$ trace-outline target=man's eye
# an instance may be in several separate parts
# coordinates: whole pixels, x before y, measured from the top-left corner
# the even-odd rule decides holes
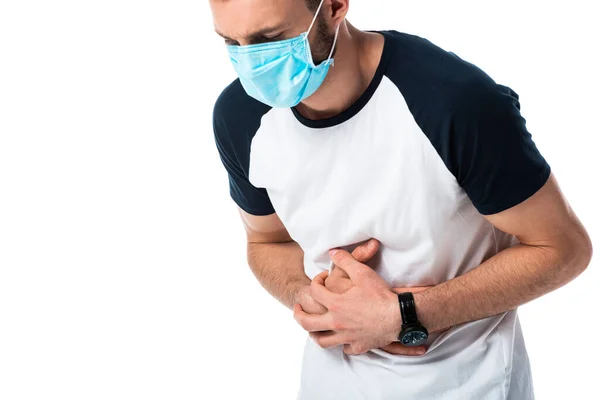
[[[280,40],[283,35],[283,33],[281,33],[277,35],[272,37],[267,37],[266,39],[269,41],[275,41]]]
[[[252,40],[252,44],[257,44],[275,42],[281,40],[283,33],[271,37],[263,36],[259,37]]]
[[[228,39],[225,39],[225,43],[226,45],[230,45],[239,46],[239,43],[237,41]]]

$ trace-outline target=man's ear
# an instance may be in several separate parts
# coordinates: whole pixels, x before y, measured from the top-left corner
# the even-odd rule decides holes
[[[349,5],[349,0],[330,0],[331,4],[329,10],[329,12],[327,16],[333,26],[336,27],[343,22],[346,17],[348,11]],[[322,6],[324,7],[327,5],[325,4]]]

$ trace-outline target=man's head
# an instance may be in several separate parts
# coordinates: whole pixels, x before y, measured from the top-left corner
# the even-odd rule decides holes
[[[218,34],[222,36],[227,44],[234,45],[245,45],[277,41],[293,38],[307,31],[321,0],[210,0],[215,29]],[[345,18],[348,8],[348,0],[324,0],[314,25],[309,35],[309,40],[314,63],[318,64],[327,59],[332,47],[336,28]]]

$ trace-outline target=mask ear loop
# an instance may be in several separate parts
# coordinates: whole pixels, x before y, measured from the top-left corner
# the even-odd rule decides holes
[[[308,38],[308,35],[312,28],[318,16],[320,10],[324,2],[324,0],[321,0],[321,1],[317,9],[310,25],[305,35],[306,38]]]
[[[332,59],[331,58],[333,54],[337,40],[339,30],[341,23],[337,25],[336,31],[334,37],[334,39],[330,53],[327,60],[328,61],[331,59],[331,64],[333,67],[334,63],[334,59]]]
[[[321,0],[313,18],[313,19],[308,29],[305,34],[305,39],[308,40],[308,35],[312,28],[319,14],[319,12],[325,0]],[[341,23],[337,26],[334,37],[334,39],[331,50],[328,57],[326,62],[328,62],[333,54],[337,40],[339,30]],[[334,63],[334,60],[332,60],[331,64],[333,67]]]

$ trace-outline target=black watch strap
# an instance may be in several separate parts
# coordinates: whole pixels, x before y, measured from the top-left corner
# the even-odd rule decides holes
[[[402,324],[419,324],[417,317],[415,304],[414,299],[412,292],[406,292],[398,294],[398,301],[399,301],[402,320]]]

